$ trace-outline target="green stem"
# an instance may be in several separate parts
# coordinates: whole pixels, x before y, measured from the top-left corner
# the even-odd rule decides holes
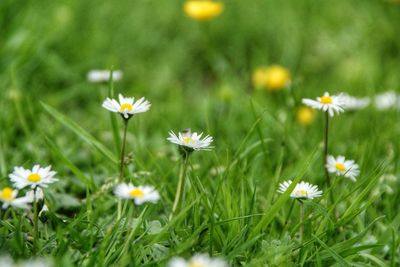
[[[38,250],[38,209],[36,191],[37,193],[37,187],[35,187],[34,190],[33,209],[34,215],[34,219],[33,224],[34,222],[33,242],[33,251],[34,255],[36,255]]]
[[[120,160],[120,166],[119,181],[117,182],[121,183],[123,180],[124,173],[124,169],[125,161],[124,162],[125,156],[126,139],[128,124],[128,120],[124,119],[124,128],[122,144]],[[117,217],[118,221],[121,217],[122,209],[122,201],[120,198],[118,201],[118,210]]]
[[[124,128],[122,144],[120,159],[120,171],[119,182],[122,182],[124,174],[124,163],[126,142],[126,138],[128,125],[128,120],[124,119]]]
[[[301,200],[300,203],[300,240],[301,244],[303,242],[304,230],[304,204]]]
[[[174,202],[173,205],[172,212],[170,215],[169,219],[171,220],[173,215],[176,213],[179,205],[184,193],[185,182],[186,178],[186,174],[188,166],[189,158],[189,154],[186,152],[187,153],[182,156],[182,162],[180,171],[178,184]]]
[[[329,143],[328,144],[329,128],[329,116],[328,112],[325,112],[325,122],[324,141],[324,151],[323,166],[327,183],[329,188],[331,189],[332,184],[328,170],[326,166],[327,164],[328,151],[328,147]],[[335,201],[332,192],[329,193],[330,198],[332,205]]]

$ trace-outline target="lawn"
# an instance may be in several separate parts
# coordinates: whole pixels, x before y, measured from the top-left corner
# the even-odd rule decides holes
[[[396,0],[277,1],[267,0],[225,0],[214,17],[199,19],[184,11],[185,0],[133,0],[107,1],[82,0],[35,1],[0,0],[0,200],[3,207],[0,213],[0,267],[32,265],[34,260],[40,266],[163,266],[180,267],[255,266],[400,266],[400,155],[400,34],[400,2]],[[332,106],[345,94],[365,99],[367,104],[362,107],[350,108],[338,102],[343,111],[332,116],[322,110],[307,108],[302,101],[323,96],[325,92],[336,97],[316,101]],[[32,172],[35,164],[50,166],[57,181],[50,180],[40,196],[44,172],[38,177],[19,172],[24,182],[15,183],[16,166]],[[119,94],[149,101],[151,107],[124,106],[112,111],[102,106],[107,97],[118,99]],[[360,168],[353,180],[349,175],[356,167],[336,165],[337,171],[330,173],[325,166],[327,155],[344,156]],[[87,77],[90,70],[113,70],[114,82],[107,73],[104,82],[91,82]],[[309,187],[297,188],[301,181],[316,185],[321,193],[313,198]],[[129,186],[150,186],[153,193],[145,202],[146,192],[142,187],[116,190],[120,185]],[[171,131],[184,134],[177,144],[167,140]],[[177,261],[176,257],[188,259],[200,254],[204,263]],[[279,193],[280,183],[292,179],[291,187]],[[187,131],[204,133],[199,141]],[[117,70],[123,72],[122,79],[116,79]],[[212,142],[202,142],[207,135],[213,138]],[[17,206],[16,198],[27,205]]]

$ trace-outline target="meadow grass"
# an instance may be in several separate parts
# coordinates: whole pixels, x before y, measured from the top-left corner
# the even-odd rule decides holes
[[[399,33],[400,6],[393,1],[365,0],[310,1],[249,1],[233,0],[225,1],[225,11],[216,19],[202,23],[189,19],[182,11],[182,1],[95,1],[91,0],[25,1],[1,0],[0,5],[0,106],[0,184],[2,188],[10,184],[8,177],[14,166],[52,165],[60,181],[45,190],[49,211],[40,215],[38,256],[53,259],[55,266],[163,266],[174,256],[189,257],[198,252],[224,258],[231,266],[400,266],[399,163],[399,112],[394,110],[378,111],[372,106],[359,111],[344,113],[331,119],[329,153],[354,159],[360,166],[361,173],[356,182],[332,175],[333,185],[328,188],[322,165],[324,114],[317,111],[315,121],[307,127],[300,125],[294,117],[303,97],[314,98],[325,91],[371,97],[380,92],[400,89]],[[152,104],[151,110],[130,119],[127,135],[125,180],[138,184],[152,184],[161,194],[161,202],[137,206],[123,201],[123,217],[117,220],[117,200],[113,192],[119,173],[119,160],[123,123],[117,114],[111,114],[100,106],[106,97],[117,93],[137,97],[145,96]],[[32,238],[32,213],[10,208],[1,212],[0,231],[0,251],[18,260],[34,257]],[[213,151],[197,151],[190,156],[183,207],[169,220],[178,181],[180,157],[177,147],[166,140],[169,130],[180,131],[187,128],[213,135]],[[274,93],[253,90],[250,75],[257,66],[282,64],[291,71],[292,81],[290,88]],[[324,192],[321,198],[305,202],[304,238],[300,239],[299,206],[288,194],[277,194],[278,184],[286,179],[303,180],[318,185]],[[113,84],[92,84],[85,80],[89,69],[123,69],[124,79]],[[334,203],[329,199],[328,192],[334,196]]]

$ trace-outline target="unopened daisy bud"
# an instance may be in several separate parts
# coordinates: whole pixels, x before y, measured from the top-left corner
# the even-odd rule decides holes
[[[308,107],[304,106],[302,106],[297,110],[296,115],[297,120],[301,125],[306,126],[312,124],[315,118],[315,114],[314,110]]]
[[[157,203],[160,198],[158,191],[156,191],[154,187],[150,186],[137,186],[137,187],[130,183],[129,184],[123,183],[117,185],[114,191],[114,194],[118,197],[124,199],[132,199],[136,205],[140,205],[146,202]]]
[[[313,185],[307,182],[302,181],[296,185],[294,189],[291,193],[290,196],[291,198],[302,199],[311,199],[319,197],[321,197],[322,193],[322,191],[320,191],[316,185]],[[277,192],[281,193],[285,193],[291,184],[292,183],[291,179],[280,184],[278,189]]]
[[[337,96],[330,96],[329,93],[325,92],[323,96],[319,97],[317,97],[317,100],[308,99],[304,99],[302,100],[303,104],[304,104],[311,107],[315,109],[321,110],[325,112],[328,112],[331,117],[333,117],[336,111],[337,114],[344,112],[344,103],[342,98],[342,94],[341,94]]]
[[[10,179],[14,184],[16,188],[21,189],[29,185],[32,189],[39,187],[46,187],[50,184],[59,180],[55,178],[56,172],[51,170],[51,166],[44,167],[40,167],[40,165],[36,165],[31,169],[33,170],[25,169],[22,167],[15,167],[14,172],[9,175]]]
[[[290,84],[291,80],[290,74],[289,70],[279,65],[273,65],[268,67],[260,67],[255,70],[252,77],[253,85],[256,89],[266,89],[270,91],[277,91],[282,89]]]
[[[212,258],[207,255],[203,254],[195,254],[191,259],[186,261],[185,259],[178,257],[176,257],[172,259],[168,262],[167,267],[226,267],[230,266],[222,259],[220,258]]]
[[[355,162],[354,160],[346,160],[344,156],[332,157],[334,156],[330,155],[327,158],[327,162],[326,167],[329,173],[336,173],[336,175],[341,175],[352,180],[354,182],[356,181],[356,177],[358,176],[360,172],[359,167]]]
[[[91,70],[87,75],[87,80],[94,83],[101,82],[108,82],[110,78],[111,72],[112,71],[106,70]],[[121,70],[115,70],[114,72],[113,70],[112,77],[113,81],[118,81],[122,79],[123,74]]]
[[[2,208],[5,209],[9,207],[9,206],[13,206],[19,208],[28,209],[31,207],[27,204],[33,202],[28,198],[24,197],[16,198],[17,194],[18,196],[18,191],[13,189],[9,187],[6,187],[1,190],[0,191],[0,201],[3,203]]]
[[[112,99],[108,98],[103,102],[102,106],[106,109],[113,112],[121,114],[126,120],[132,117],[134,114],[141,113],[148,111],[151,105],[148,101],[143,98],[143,97],[136,101],[135,102],[133,97],[123,97],[120,93],[119,96],[119,101]]]
[[[222,13],[223,9],[224,8],[223,3],[214,1],[206,0],[189,0],[184,3],[183,9],[187,16],[188,16],[196,20],[201,21],[211,20],[212,18],[216,17]]]

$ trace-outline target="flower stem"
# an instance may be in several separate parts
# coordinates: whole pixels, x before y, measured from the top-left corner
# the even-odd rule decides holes
[[[173,205],[172,211],[169,218],[171,220],[173,215],[176,213],[179,205],[184,193],[185,182],[186,178],[186,174],[188,166],[189,158],[189,154],[186,152],[182,157],[182,162],[180,170],[179,179],[176,193],[175,198]]]
[[[120,171],[119,182],[122,182],[124,174],[124,170],[125,160],[124,162],[125,156],[126,139],[128,124],[128,120],[124,119],[124,128],[122,144],[120,160]]]
[[[325,122],[324,141],[324,151],[323,166],[325,173],[326,178],[328,185],[329,188],[331,185],[330,177],[328,171],[326,167],[328,154],[328,143],[329,125],[329,116],[328,112],[325,112]]]
[[[37,191],[37,187],[35,187],[33,191],[34,191],[33,206],[34,219],[33,221],[34,225],[33,238],[33,254],[36,255],[38,250],[38,212],[37,197],[36,193]]]
[[[304,204],[301,200],[300,203],[300,240],[301,244],[303,242],[304,230]]]
[[[327,183],[328,187],[331,191],[332,187],[331,189],[332,184],[328,170],[326,166],[327,164],[328,150],[328,146],[329,126],[329,116],[328,112],[325,112],[325,122],[324,141],[324,151],[323,166]],[[331,202],[333,205],[335,202],[334,197],[332,193],[332,192],[329,193],[329,194]]]
[[[126,139],[128,124],[128,120],[124,119],[124,125],[123,136],[121,152],[120,159],[120,169],[119,178],[118,182],[122,182],[124,174],[125,156]],[[122,200],[120,199],[119,198],[118,203],[117,218],[118,220],[121,218],[122,208]]]

